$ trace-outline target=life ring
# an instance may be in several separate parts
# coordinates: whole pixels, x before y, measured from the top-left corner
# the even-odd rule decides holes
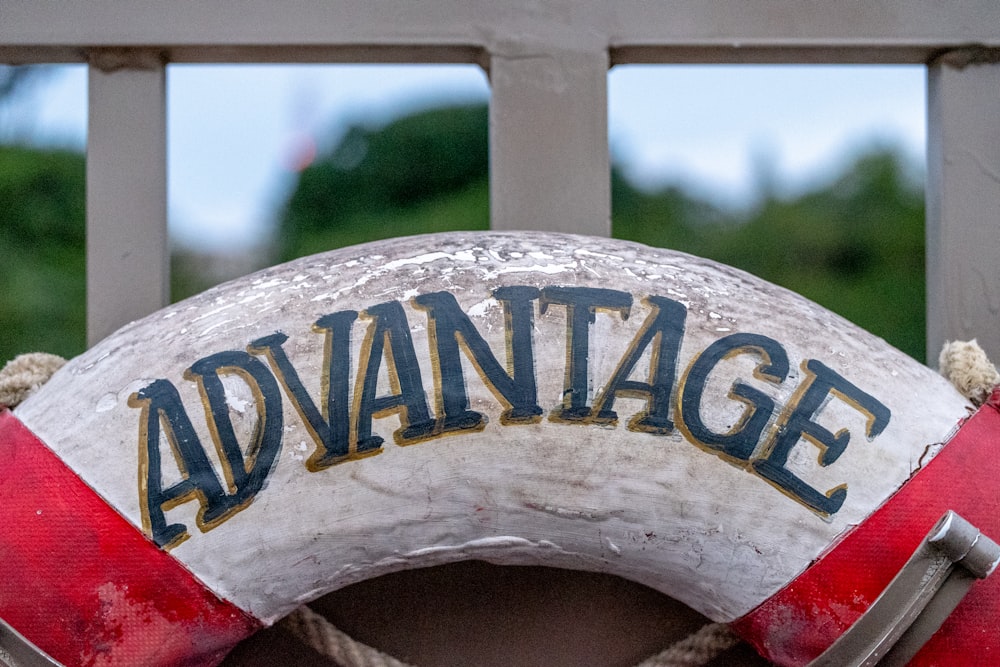
[[[215,288],[126,326],[59,370],[50,382],[12,412],[0,413],[0,567],[0,617],[64,665],[216,664],[239,640],[323,593],[384,573],[469,559],[607,572],[651,586],[736,629],[773,662],[798,666],[816,657],[864,613],[944,510],[951,508],[997,535],[996,446],[1000,412],[989,405],[976,413],[948,382],[882,341],[802,298],[737,270],[683,254],[610,239],[526,232],[443,234],[373,243],[300,259]],[[974,649],[988,663],[1000,661],[1000,591],[987,580],[921,651],[918,664],[959,664],[947,656]]]

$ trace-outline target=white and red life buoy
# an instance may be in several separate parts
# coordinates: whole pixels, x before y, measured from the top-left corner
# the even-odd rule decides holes
[[[328,591],[384,573],[469,559],[607,572],[649,585],[736,629],[772,661],[798,666],[816,657],[862,615],[945,510],[953,508],[988,533],[1000,534],[997,450],[1000,414],[994,404],[976,412],[944,379],[863,330],[787,291],[710,261],[621,241],[541,233],[456,233],[379,242],[305,258],[220,286],[127,326],[69,363],[18,409],[0,414],[0,617],[64,665],[216,664],[237,641]],[[974,650],[984,665],[1000,661],[1000,584],[988,580],[976,588],[917,657],[918,664],[961,664],[953,656]]]

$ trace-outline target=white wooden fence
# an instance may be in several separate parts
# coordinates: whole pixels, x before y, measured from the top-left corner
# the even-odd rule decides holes
[[[89,62],[89,129],[87,159],[88,338],[93,343],[124,323],[161,307],[168,300],[168,250],[166,224],[166,113],[165,68],[168,63],[273,62],[422,62],[477,63],[488,71],[492,89],[490,116],[492,226],[496,229],[540,229],[606,235],[610,232],[609,160],[607,138],[607,71],[617,63],[918,63],[928,66],[928,352],[932,360],[944,339],[978,337],[995,360],[1000,358],[1000,33],[1000,2],[989,0],[827,0],[823,2],[762,0],[209,0],[0,0],[0,63]]]

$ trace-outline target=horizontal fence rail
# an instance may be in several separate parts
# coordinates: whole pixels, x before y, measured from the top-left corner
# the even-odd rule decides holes
[[[494,229],[536,229],[606,235],[610,233],[609,153],[607,139],[607,71],[612,65],[630,63],[917,63],[928,65],[928,358],[933,361],[944,340],[977,337],[994,359],[1000,359],[1000,236],[1000,57],[1000,4],[993,0],[949,2],[886,0],[882,2],[777,3],[772,0],[646,1],[565,0],[541,3],[526,0],[456,1],[370,0],[366,2],[315,0],[173,3],[145,0],[94,0],[70,3],[47,0],[5,0],[0,6],[0,63],[87,62],[90,68],[88,150],[88,339],[92,344],[125,323],[163,306],[168,298],[166,211],[166,114],[165,69],[168,63],[271,62],[295,63],[402,62],[479,64],[490,76],[491,224]]]

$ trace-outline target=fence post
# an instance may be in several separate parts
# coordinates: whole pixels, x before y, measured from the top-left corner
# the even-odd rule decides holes
[[[123,325],[158,309],[169,303],[169,260],[166,205],[166,104],[165,65],[158,52],[126,49],[96,49],[90,53],[87,165],[87,345],[92,345]]]
[[[1000,50],[972,49],[950,51],[930,64],[928,78],[927,271],[927,344],[928,362],[935,366],[942,344],[947,340],[977,339],[994,362],[1000,361],[1000,190]]]
[[[607,130],[607,77],[609,58],[606,48],[587,51],[553,49],[528,53],[492,54],[489,65],[492,94],[490,109],[491,201],[492,228],[499,230],[535,229],[606,236],[610,235],[610,181]]]

